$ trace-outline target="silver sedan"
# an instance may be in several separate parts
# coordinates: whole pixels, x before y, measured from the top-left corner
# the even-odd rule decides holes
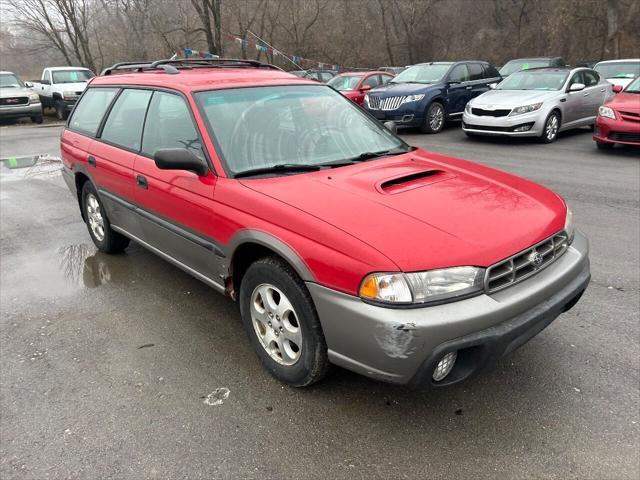
[[[493,89],[480,95],[467,103],[463,117],[463,129],[468,136],[484,135],[499,136],[523,136],[538,137],[543,144],[553,142],[560,131],[594,124],[600,105],[613,96],[612,85],[592,69],[582,68],[538,68],[515,73],[504,80]]]

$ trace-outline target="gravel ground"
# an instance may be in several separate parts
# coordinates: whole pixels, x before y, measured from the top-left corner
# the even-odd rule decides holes
[[[561,193],[573,207],[576,224],[591,240],[592,284],[577,306],[492,370],[455,387],[422,393],[373,381],[337,368],[322,384],[302,391],[281,386],[264,372],[246,341],[235,304],[140,247],[132,245],[124,255],[108,256],[95,252],[75,204],[55,167],[45,164],[19,170],[0,169],[0,413],[0,475],[1,479],[92,478],[480,478],[637,479],[640,475],[639,315],[640,295],[640,151],[631,149],[597,152],[587,130],[565,134],[553,145],[539,145],[530,141],[468,140],[456,125],[433,137],[404,131],[405,140],[429,150],[454,155],[510,171],[546,185]],[[60,127],[0,126],[0,157],[57,153]]]

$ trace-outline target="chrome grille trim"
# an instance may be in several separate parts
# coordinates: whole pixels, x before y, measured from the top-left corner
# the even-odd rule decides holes
[[[545,268],[550,265],[556,260],[568,249],[570,242],[567,232],[561,231],[530,247],[514,255],[487,268],[484,281],[484,289],[486,293],[493,293],[518,283],[534,275]],[[532,260],[533,253],[539,253],[541,257],[541,264],[535,265]]]
[[[369,96],[368,100],[369,108],[375,110],[381,110],[388,111],[393,110],[397,110],[407,96],[401,96],[382,98],[374,96]]]

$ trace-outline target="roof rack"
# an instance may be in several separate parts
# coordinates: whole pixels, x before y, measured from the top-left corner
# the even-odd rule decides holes
[[[194,58],[186,59],[167,59],[150,62],[145,61],[141,62],[119,62],[104,70],[100,75],[110,75],[127,71],[141,72],[151,70],[163,70],[168,74],[178,74],[180,69],[205,68],[262,68],[278,70],[283,70],[274,65],[254,60],[223,58],[206,59]]]

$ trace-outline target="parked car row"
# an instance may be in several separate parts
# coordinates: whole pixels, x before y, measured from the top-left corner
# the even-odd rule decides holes
[[[332,363],[379,380],[418,387],[442,387],[463,381],[518,348],[577,303],[590,282],[588,240],[573,227],[571,211],[562,197],[542,186],[494,169],[412,147],[330,86],[293,76],[277,68],[251,61],[218,59],[202,61],[170,60],[151,63],[132,72],[116,66],[91,81],[73,111],[61,136],[63,175],[96,247],[106,253],[122,252],[132,239],[237,302],[249,342],[267,371],[284,384],[303,388],[326,376]],[[381,100],[370,112],[392,112],[391,91],[399,90],[408,109],[441,99],[464,111],[467,92],[496,78],[497,71],[484,62],[431,63],[410,68],[376,89]]]

